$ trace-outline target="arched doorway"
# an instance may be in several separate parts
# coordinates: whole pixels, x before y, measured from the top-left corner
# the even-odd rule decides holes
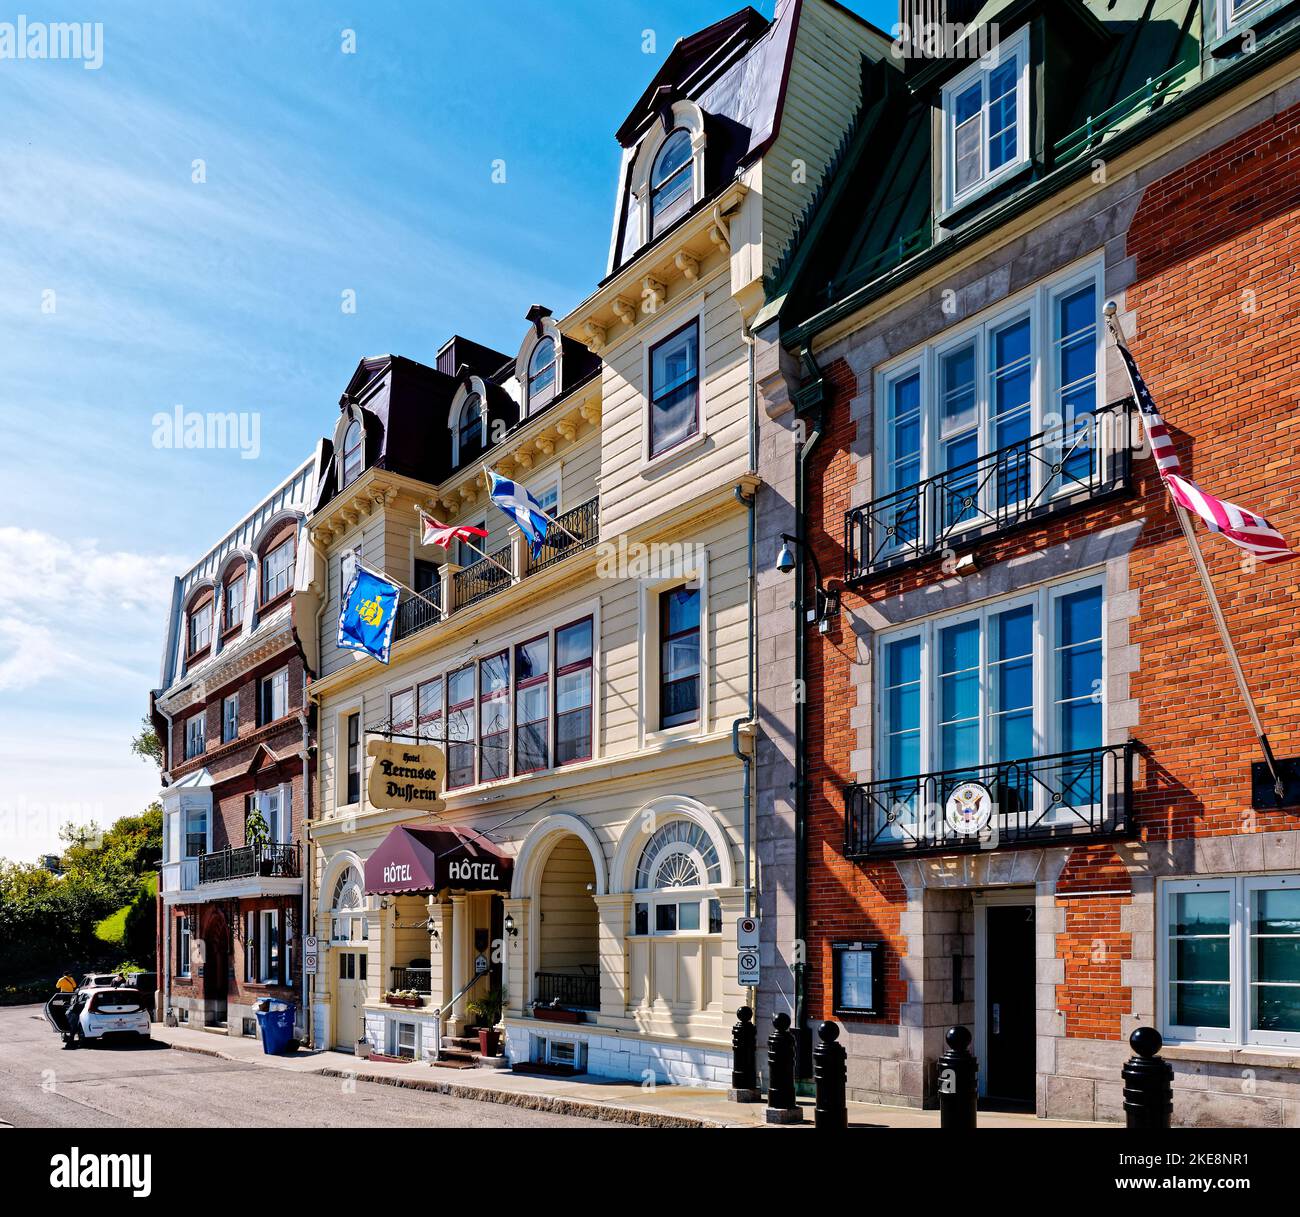
[[[534,1000],[540,1007],[567,1010],[598,1011],[600,1006],[599,953],[599,916],[594,897],[597,892],[597,872],[587,845],[578,836],[568,833],[556,836],[542,866],[537,889],[538,933],[533,982]]]
[[[203,931],[204,954],[203,969],[204,1020],[206,1026],[220,1028],[227,1027],[227,1010],[230,957],[230,929],[224,914],[218,907],[209,912]]]
[[[368,985],[369,931],[362,877],[356,866],[347,865],[333,884],[330,905],[330,936],[334,991],[334,1048],[354,1052],[364,1030],[364,1007]]]

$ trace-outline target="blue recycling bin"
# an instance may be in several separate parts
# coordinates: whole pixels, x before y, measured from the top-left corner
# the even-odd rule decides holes
[[[272,999],[266,1002],[267,1009],[258,1009],[256,1013],[264,1051],[267,1055],[277,1055],[284,1054],[294,1036],[295,1014],[295,1005],[291,1002]]]

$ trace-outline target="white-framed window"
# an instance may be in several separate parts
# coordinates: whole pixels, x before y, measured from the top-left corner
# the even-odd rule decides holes
[[[998,45],[989,57],[981,58],[944,87],[942,96],[944,189],[945,211],[960,205],[1025,165],[1030,160],[1029,91],[1029,32],[1027,27]]]
[[[366,915],[366,905],[361,877],[355,867],[348,866],[335,882],[330,909],[331,927],[330,936],[333,943],[356,943],[368,940],[368,923]]]
[[[1218,28],[1220,34],[1226,34],[1236,26],[1259,11],[1276,2],[1273,0],[1215,0],[1218,12]]]
[[[392,1055],[406,1059],[415,1059],[418,1054],[419,1040],[418,1025],[414,1023],[398,1021],[390,1022],[391,1033],[391,1040],[390,1051]]]
[[[694,317],[663,338],[649,346],[647,359],[648,457],[652,460],[698,435],[701,429],[700,410],[701,369],[700,350],[700,320]]]
[[[291,536],[271,550],[265,557],[262,564],[263,603],[267,603],[290,590],[293,580],[295,539]]]
[[[886,823],[883,806],[871,831],[899,837],[907,831],[908,817],[923,810],[907,806],[921,788],[913,779],[928,774],[969,775],[985,781],[989,765],[1080,753],[1078,760],[1055,760],[1042,781],[1030,779],[1027,764],[1014,792],[998,796],[1004,816],[1024,812],[1041,824],[1069,823],[1113,792],[1103,789],[1108,769],[1089,754],[1105,744],[1105,639],[1104,576],[1095,575],[1042,588],[878,634],[876,656],[878,718],[876,777],[881,782],[898,782],[896,822]],[[1060,803],[1044,803],[1048,783],[1062,792]]]
[[[650,238],[654,239],[689,211],[694,203],[694,161],[691,133],[684,128],[678,128],[671,132],[657,153],[650,177]]]
[[[211,643],[213,616],[213,602],[210,600],[192,611],[189,618],[189,654],[193,655],[207,649]]]
[[[202,711],[187,719],[185,725],[185,756],[187,760],[201,755],[205,750],[206,712]]]
[[[557,390],[557,353],[555,340],[548,335],[538,340],[529,358],[527,384],[527,411],[530,415],[553,399]]]
[[[558,472],[537,481],[533,486],[529,488],[529,492],[546,514],[554,519],[559,513],[560,480]]]
[[[207,809],[202,807],[189,807],[184,810],[185,839],[184,843],[186,859],[193,859],[204,855],[208,848],[209,813]]]
[[[390,718],[389,727],[395,738],[404,738],[414,743],[415,709],[415,688],[408,688],[390,694],[389,703]]]
[[[361,758],[361,716],[359,712],[354,712],[346,716],[346,769],[345,804],[352,805],[360,802],[362,769]]]
[[[702,592],[698,583],[688,583],[659,592],[660,661],[659,670],[659,727],[663,729],[698,723],[701,709],[701,614]]]
[[[232,631],[242,624],[246,581],[245,574],[241,572],[230,579],[226,585],[224,596],[224,609],[225,617],[223,629],[226,633]]]
[[[280,915],[277,909],[264,909],[259,915],[259,941],[258,945],[259,973],[259,980],[265,984],[279,983],[282,975],[280,970],[282,945],[280,937]]]
[[[288,712],[288,669],[284,668],[262,679],[259,685],[259,725],[265,725],[285,716]]]
[[[191,922],[189,916],[183,915],[176,918],[176,945],[175,958],[176,974],[180,977],[189,977],[191,973]]]
[[[1177,1041],[1300,1048],[1300,874],[1164,880],[1160,885],[1160,969],[1158,982],[1162,1029],[1167,1039]]]
[[[224,697],[222,705],[222,740],[224,744],[233,741],[238,737],[239,723],[239,694],[238,692]]]
[[[484,448],[484,432],[483,399],[476,393],[470,395],[462,405],[457,426],[457,441],[456,464],[460,466],[480,455]]]
[[[360,420],[354,419],[349,425],[344,436],[342,455],[342,486],[346,487],[357,480],[364,470],[364,429]]]
[[[288,830],[286,788],[282,786],[269,789],[256,791],[249,795],[247,811],[251,812],[254,807],[260,812],[267,826],[268,840],[271,844],[288,842]]]
[[[636,893],[633,909],[633,934],[646,935],[721,933],[721,904],[709,891],[721,883],[722,871],[716,847],[703,827],[691,820],[675,819],[663,824],[653,833],[643,849],[638,862],[634,886]]]
[[[1094,419],[1101,400],[1104,347],[1099,315],[1103,286],[1101,262],[1094,262],[1039,285],[879,370],[875,390],[883,415],[876,451],[877,513],[875,551],[884,556],[995,523],[1017,509],[1096,484],[1105,474],[1117,439]]]

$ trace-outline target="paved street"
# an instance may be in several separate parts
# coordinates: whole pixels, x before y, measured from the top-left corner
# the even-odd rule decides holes
[[[258,1066],[170,1050],[162,1045],[107,1047],[65,1051],[38,1006],[0,1007],[0,1126],[82,1128],[256,1126],[291,1127],[613,1127],[598,1121],[363,1082],[349,1086],[338,1079],[279,1070],[272,1074]]]

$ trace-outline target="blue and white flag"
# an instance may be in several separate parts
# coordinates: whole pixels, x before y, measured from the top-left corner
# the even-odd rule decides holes
[[[530,544],[534,561],[538,558],[553,520],[522,485],[502,477],[491,470],[484,470],[488,479],[489,494],[491,501],[514,521]]]
[[[337,643],[340,648],[363,651],[387,665],[400,593],[399,587],[381,575],[364,566],[358,561],[351,579],[344,593],[339,618]]]

